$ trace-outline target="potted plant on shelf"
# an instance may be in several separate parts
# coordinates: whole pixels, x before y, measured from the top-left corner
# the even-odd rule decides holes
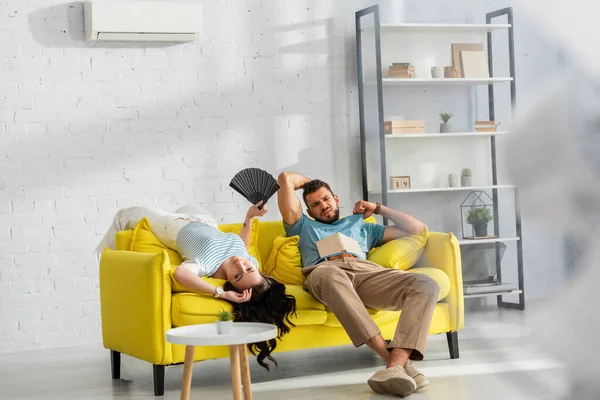
[[[448,122],[451,118],[453,115],[450,113],[440,113],[439,115],[442,122],[440,125],[440,133],[448,133],[450,130],[450,126]]]
[[[461,172],[461,186],[465,187],[467,186],[471,186],[472,182],[472,176],[471,169],[467,168],[463,168]]]
[[[217,315],[218,319],[216,323],[217,327],[218,334],[229,334],[232,332],[233,324],[232,317],[231,313],[225,310],[221,310]]]
[[[488,224],[492,219],[492,214],[488,208],[482,207],[475,207],[468,211],[467,216],[467,223],[473,226],[475,237],[486,237]]]

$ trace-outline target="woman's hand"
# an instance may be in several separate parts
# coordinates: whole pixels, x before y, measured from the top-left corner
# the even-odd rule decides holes
[[[238,303],[243,303],[249,301],[251,298],[252,293],[252,289],[248,289],[243,292],[244,293],[240,293],[233,291],[226,291],[219,297],[221,298],[231,302]]]
[[[263,209],[259,209],[259,208],[263,203],[262,199],[261,201],[257,203],[249,208],[246,215],[246,219],[247,221],[255,217],[260,217],[265,215],[268,210],[267,206],[266,205],[261,208]]]

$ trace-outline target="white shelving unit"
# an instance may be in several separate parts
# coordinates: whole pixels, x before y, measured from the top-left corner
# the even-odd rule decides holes
[[[463,297],[466,298],[476,298],[492,296],[497,296],[499,292],[505,295],[514,294],[521,294],[524,292],[521,290],[516,289],[516,290],[505,291],[497,292],[484,293],[470,294],[464,294]]]
[[[509,82],[513,80],[513,78],[507,77],[492,77],[488,78],[383,78],[382,81],[384,87],[399,86],[461,86],[484,85],[499,83]]]
[[[388,140],[411,139],[430,138],[443,138],[466,137],[479,137],[500,136],[509,134],[507,131],[497,131],[495,132],[462,132],[440,133],[434,133],[412,134],[386,134],[384,139]]]
[[[455,24],[433,23],[414,23],[392,24],[385,23],[380,25],[381,32],[408,32],[412,33],[417,32],[437,32],[441,33],[462,32],[466,32],[473,33],[480,32],[484,33],[491,32],[498,30],[505,30],[512,26],[509,24]]]
[[[430,192],[442,192],[463,191],[482,190],[505,189],[512,189],[516,187],[515,185],[482,185],[480,186],[456,187],[427,188],[421,188],[399,189],[395,189],[387,190],[388,194],[419,193]],[[373,191],[368,194],[380,195],[383,193],[380,191]]]
[[[462,95],[471,94],[471,102],[475,93],[481,93],[480,86],[488,86],[489,120],[495,120],[495,108],[494,89],[495,85],[510,85],[511,106],[515,106],[514,27],[511,7],[486,14],[486,24],[412,23],[380,24],[378,5],[357,12],[357,43],[363,184],[363,198],[368,201],[371,196],[380,198],[383,204],[388,204],[388,197],[405,194],[457,192],[466,191],[492,191],[494,206],[494,238],[471,240],[459,240],[460,246],[496,244],[496,269],[498,281],[497,291],[482,288],[480,293],[465,295],[465,298],[488,296],[498,296],[498,305],[513,308],[524,309],[522,242],[520,215],[517,206],[515,210],[516,234],[502,236],[499,231],[498,204],[498,191],[504,189],[512,190],[516,204],[516,186],[498,182],[496,160],[496,138],[509,135],[508,131],[488,132],[472,132],[468,131],[447,133],[397,134],[386,135],[383,131],[384,115],[404,115],[396,104],[393,111],[383,112],[388,105],[383,98],[389,96],[401,96],[405,93],[419,101],[435,88],[453,86],[471,88],[470,92],[457,90]],[[441,160],[450,151],[445,148],[456,144],[448,142],[442,146],[436,142],[450,139],[460,140],[461,151],[457,161],[450,161],[444,167],[453,171],[461,161],[473,155],[469,146],[480,146],[489,145],[489,154],[491,183],[464,187],[427,187],[430,180],[424,178],[417,182],[412,179],[413,188],[392,191],[388,188],[390,176],[419,174],[417,168],[410,167],[420,162],[421,148],[432,147],[429,160]],[[487,36],[487,49],[490,78],[431,78],[428,69],[432,65],[444,65],[449,49],[445,43],[473,43],[473,35]],[[499,245],[506,242],[517,243],[518,285],[513,291],[501,278]],[[508,32],[509,54],[509,76],[494,76],[493,69],[492,32]],[[385,77],[384,68],[394,62],[402,62],[416,60],[414,78],[402,79]],[[378,179],[369,182],[367,168],[374,163],[366,161],[368,154],[380,163],[379,173],[374,175]],[[501,296],[508,294],[519,294],[519,303],[505,302]],[[508,16],[508,23],[492,23],[493,18]],[[366,150],[374,143],[378,144],[379,152]],[[487,155],[480,151],[476,162],[482,161]],[[363,54],[363,40],[375,48],[367,48]],[[481,176],[476,182],[485,182],[485,176]],[[440,36],[451,42],[439,42]],[[400,164],[409,162],[409,166],[400,168]],[[448,89],[435,89],[446,93],[450,93]],[[403,148],[405,152],[404,157],[398,155]],[[365,100],[366,94],[370,95],[369,100]],[[437,54],[445,54],[438,59]]]
[[[463,245],[472,244],[494,243],[503,242],[508,242],[517,241],[521,239],[517,237],[500,237],[498,238],[483,239],[479,239],[467,240],[468,239],[459,240],[459,244]]]

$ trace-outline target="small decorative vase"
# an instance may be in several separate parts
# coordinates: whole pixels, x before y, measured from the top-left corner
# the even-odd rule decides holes
[[[476,238],[477,237],[483,237],[487,236],[487,232],[488,224],[485,222],[477,222],[479,223],[473,224],[473,226]]]
[[[233,321],[218,321],[216,322],[217,328],[217,330],[219,334],[231,334],[233,326]]]
[[[449,187],[457,187],[457,178],[455,174],[449,174],[448,177],[448,183]]]
[[[441,123],[440,126],[440,133],[448,133],[450,130],[450,125],[447,123]]]
[[[470,176],[461,176],[461,186],[465,187],[467,186],[471,186],[472,184],[472,177]]]
[[[440,78],[440,72],[441,72],[439,67],[434,66],[432,67],[431,68],[431,74],[432,78]]]

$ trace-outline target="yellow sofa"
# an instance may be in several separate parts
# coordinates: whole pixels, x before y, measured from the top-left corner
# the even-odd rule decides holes
[[[155,253],[130,252],[133,230],[117,232],[116,239],[117,250],[106,249],[100,260],[100,291],[103,344],[111,353],[112,379],[120,379],[120,353],[153,363],[154,371],[154,391],[157,396],[163,395],[165,366],[182,363],[184,359],[184,346],[166,343],[166,333],[170,328],[194,324],[213,323],[219,310],[232,308],[227,302],[202,294],[189,292],[173,279],[173,271],[176,265],[171,265],[167,250],[158,249]],[[442,286],[440,300],[435,308],[430,334],[446,333],[451,358],[459,358],[457,332],[462,329],[464,316],[461,266],[458,242],[452,234],[429,232],[426,246],[417,265],[409,270],[427,273],[427,269],[439,269],[445,274],[431,274]],[[317,301],[300,286],[288,285],[286,291],[297,298],[297,317],[292,320],[296,325],[278,344],[276,352],[321,347],[345,345],[351,343],[340,323],[329,309]],[[284,233],[281,221],[259,222],[255,219],[253,234],[260,260],[264,261],[268,259],[275,238]],[[369,310],[386,339],[392,339],[399,317],[399,312]],[[195,361],[229,357],[228,347],[196,347]],[[445,275],[448,279],[441,283],[435,276]],[[223,284],[220,280],[206,279],[214,284]]]

